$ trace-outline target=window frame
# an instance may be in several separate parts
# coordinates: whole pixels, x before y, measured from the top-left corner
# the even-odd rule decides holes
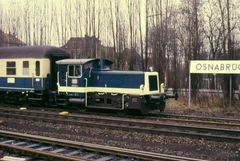
[[[82,76],[82,65],[78,64],[70,64],[72,65],[68,65],[67,68],[67,72],[68,74],[67,73],[68,78],[81,78]],[[73,70],[74,76],[70,76],[69,73],[69,66],[73,66]],[[74,75],[76,74],[76,66],[79,66],[80,68],[80,75],[78,76]]]
[[[67,71],[68,73],[68,77],[74,77],[75,70],[75,66],[73,65],[68,65]],[[71,72],[70,71],[70,67],[71,67],[73,71]],[[70,73],[71,73],[74,75],[70,75]]]
[[[61,77],[60,78],[64,80],[66,80],[67,72],[66,70],[67,68],[63,66],[61,67],[60,68],[59,73]]]
[[[41,75],[41,69],[40,60],[36,60],[38,61],[35,61],[35,75],[36,77],[40,77]],[[37,67],[37,62],[39,64]]]
[[[23,76],[29,76],[30,74],[30,72],[29,63],[30,65],[29,61],[24,60],[22,63],[23,72],[22,73]],[[26,64],[23,63],[27,63],[27,66],[26,68],[25,66]],[[25,74],[25,72],[26,72],[26,73]]]
[[[15,76],[17,75],[16,66],[16,61],[6,61],[6,75]],[[9,70],[8,72],[9,69],[15,71],[13,73],[15,74],[9,74]],[[14,63],[14,65],[9,65],[9,63]]]

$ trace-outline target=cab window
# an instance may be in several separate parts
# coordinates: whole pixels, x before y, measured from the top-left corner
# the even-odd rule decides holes
[[[81,77],[82,75],[82,66],[80,65],[69,65],[68,68],[68,76],[71,77]]]
[[[75,76],[79,77],[81,75],[81,71],[80,66],[75,66]]]
[[[60,69],[60,73],[61,79],[64,79],[65,81],[66,77],[66,67],[61,67]]]
[[[68,68],[68,72],[69,76],[74,76],[74,66],[73,65],[69,65]]]

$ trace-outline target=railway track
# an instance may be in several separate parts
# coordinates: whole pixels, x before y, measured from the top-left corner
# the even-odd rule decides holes
[[[150,116],[145,116],[127,115],[116,113],[107,113],[99,112],[101,113],[93,112],[88,112],[83,110],[79,111],[79,109],[75,108],[65,109],[67,108],[62,108],[58,109],[41,107],[31,107],[32,111],[48,111],[53,113],[57,113],[63,111],[61,110],[66,110],[76,115],[83,117],[92,115],[96,116],[105,117],[117,117],[135,119],[145,119],[155,121],[162,121],[184,123],[189,124],[210,125],[218,126],[222,127],[226,127],[235,128],[233,129],[239,128],[240,130],[240,119],[225,118],[215,117],[208,117],[189,115],[182,115],[163,113],[158,113],[150,114]],[[9,108],[9,107],[0,107],[0,111],[3,110],[9,110]],[[10,108],[12,110],[19,111],[19,109],[14,106]]]
[[[170,114],[166,113],[163,113],[155,115],[158,117],[163,117],[169,119],[179,119],[177,120],[184,119],[190,121],[202,121],[215,123],[224,124],[229,124],[235,126],[233,125],[239,126],[240,124],[240,119],[228,118],[212,117],[200,116],[186,115]],[[156,118],[155,116],[154,118]]]
[[[219,140],[229,142],[235,142],[240,143],[240,130],[228,129],[224,128],[208,127],[202,127],[197,125],[193,126],[194,125],[171,124],[163,122],[150,121],[145,120],[124,118],[114,117],[108,117],[88,115],[69,115],[63,116],[53,112],[37,111],[21,111],[14,109],[15,110],[9,109],[0,109],[1,115],[3,117],[18,118],[23,119],[21,118],[39,121],[44,121],[58,123],[76,125],[92,127],[101,128],[119,129],[129,131],[157,134],[173,135],[193,137],[196,138],[201,138],[213,140]]]
[[[198,159],[170,155],[141,151],[134,150],[101,145],[78,142],[53,138],[38,136],[34,135],[24,134],[0,130],[0,148],[11,152],[13,151],[21,154],[31,156],[32,160],[36,160],[36,158],[42,158],[45,160],[56,160],[79,161],[83,160],[108,161],[122,161],[145,160],[161,160],[165,161],[169,160],[174,161],[202,161]]]
[[[83,110],[79,110],[79,108],[73,108],[73,107],[69,109],[70,108],[65,107],[61,109],[57,109],[41,107],[39,107],[36,109],[41,110],[44,109],[47,111],[58,112],[64,110],[70,111],[71,113],[80,114],[84,114],[101,116],[112,117],[112,116],[119,117],[129,118],[142,119],[149,119],[154,121],[157,120],[164,121],[162,120],[168,121],[172,121],[186,123],[196,123],[204,125],[211,125],[222,126],[239,127],[240,129],[240,119],[229,118],[219,117],[208,117],[204,116],[184,115],[178,114],[164,113],[160,113],[158,112],[154,114],[150,114],[149,116],[143,116],[131,115],[127,115],[123,113],[119,113],[115,111],[111,111],[110,113],[102,112],[104,111],[98,112],[89,111]],[[30,107],[35,109],[37,107]]]
[[[75,107],[68,108],[64,107],[56,109],[57,108],[52,108],[33,106],[35,107],[31,107],[32,110],[41,111],[58,112],[62,112],[60,111],[65,110],[69,111],[74,114],[83,115],[93,115],[109,117],[122,117],[126,118],[143,119],[148,119],[155,121],[155,120],[160,121],[170,121],[190,123],[196,123],[206,125],[227,126],[235,127],[239,127],[240,129],[240,119],[229,118],[219,117],[208,117],[204,116],[188,115],[176,114],[166,113],[162,113],[156,112],[158,113],[152,113],[148,116],[124,115],[126,114],[122,113],[114,113],[94,112],[90,112],[83,110],[78,110],[80,109]],[[5,105],[1,105],[0,110],[5,110],[10,108],[4,104]],[[12,106],[10,109],[14,110],[15,109],[19,110],[18,109],[19,107],[16,108],[16,106]]]

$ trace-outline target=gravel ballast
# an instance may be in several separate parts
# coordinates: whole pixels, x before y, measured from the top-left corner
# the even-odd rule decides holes
[[[216,160],[240,160],[240,143],[230,143],[210,141],[201,139],[194,139],[185,137],[169,136],[158,134],[151,134],[135,132],[129,132],[127,131],[98,128],[61,124],[56,124],[39,121],[33,121],[18,119],[5,118],[1,118],[2,123],[0,125],[1,130],[6,130],[38,135],[63,139],[74,140],[82,142],[94,143],[99,144],[120,147],[139,150],[149,151],[168,154],[197,158],[201,159]]]

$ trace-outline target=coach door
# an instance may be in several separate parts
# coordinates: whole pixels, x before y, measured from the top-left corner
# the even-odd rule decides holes
[[[35,90],[41,90],[42,88],[42,82],[40,81],[42,81],[40,77],[41,72],[40,74],[41,70],[40,72],[40,62],[38,59],[35,63],[35,73],[34,86]]]

